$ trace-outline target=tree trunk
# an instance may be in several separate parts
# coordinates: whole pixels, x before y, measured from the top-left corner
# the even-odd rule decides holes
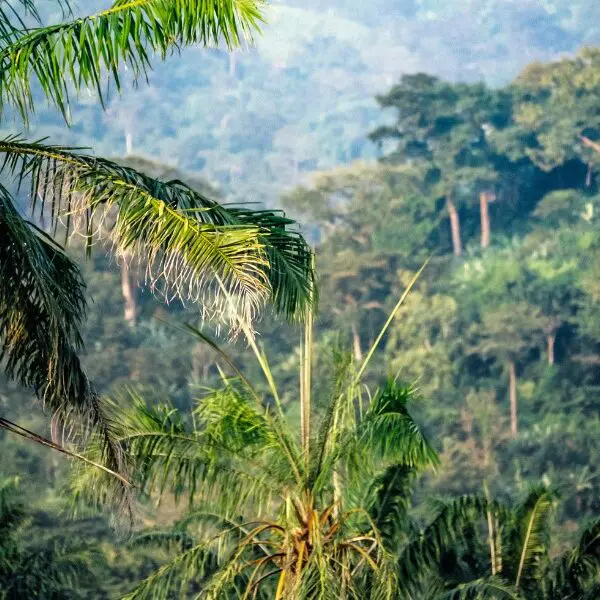
[[[126,257],[121,266],[121,281],[122,293],[124,301],[124,321],[131,327],[135,327],[137,316],[137,304],[135,284],[133,283],[127,258]]]
[[[547,343],[547,353],[548,365],[552,366],[555,362],[555,344],[556,334],[552,333],[547,335],[546,339]]]
[[[363,355],[361,345],[361,341],[357,326],[353,323],[351,327],[352,332],[353,344],[354,357],[357,363],[361,363],[363,359]]]
[[[481,223],[481,247],[486,249],[489,245],[490,241],[490,227],[489,206],[489,202],[488,193],[484,191],[480,193],[480,201]]]
[[[461,256],[462,252],[462,247],[460,231],[460,224],[458,212],[449,195],[446,199],[446,204],[450,220],[453,249],[455,256]]]
[[[517,404],[518,400],[517,395],[517,384],[516,367],[515,362],[511,360],[508,365],[509,373],[509,387],[510,409],[511,433],[515,438],[518,433],[518,411]]]

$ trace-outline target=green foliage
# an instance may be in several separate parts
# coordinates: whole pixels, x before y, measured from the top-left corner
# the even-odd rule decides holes
[[[229,47],[237,46],[255,30],[261,18],[260,3],[253,0],[235,0],[203,3],[201,11],[195,1],[181,0],[174,3],[161,0],[145,0],[134,2],[119,0],[110,8],[97,14],[51,26],[23,31],[0,50],[0,106],[14,105],[26,121],[34,106],[31,82],[34,75],[46,97],[57,106],[66,119],[69,113],[69,84],[73,85],[77,91],[94,88],[103,106],[106,93],[103,89],[104,74],[109,73],[117,89],[121,88],[120,67],[127,64],[135,80],[146,75],[151,65],[150,55],[156,53],[164,60],[168,52],[182,46],[196,44],[207,46],[225,40]]]
[[[17,498],[18,481],[3,477],[0,481],[0,597],[4,600],[15,600],[28,597],[42,597],[57,600],[72,598],[84,598],[77,591],[80,582],[86,579],[91,582],[93,577],[92,563],[100,558],[95,548],[83,545],[77,540],[65,541],[57,537],[44,542],[28,540],[23,531],[28,514],[23,505]]]
[[[313,357],[307,327],[306,359],[301,362],[303,423],[298,436],[281,411],[277,393],[265,355],[254,349],[276,402],[272,409],[246,378],[223,378],[221,387],[208,390],[198,401],[189,424],[172,407],[150,407],[137,399],[130,411],[117,411],[115,421],[120,424],[119,438],[132,464],[137,486],[146,492],[187,498],[192,512],[175,529],[176,534],[187,532],[190,526],[198,527],[197,543],[183,548],[174,558],[132,592],[131,598],[166,597],[175,584],[182,595],[192,580],[206,597],[220,598],[241,589],[245,594],[268,593],[272,576],[277,582],[277,598],[310,597],[335,598],[344,593],[350,598],[392,598],[395,592],[394,571],[390,552],[393,532],[388,513],[408,501],[373,491],[386,483],[385,469],[395,466],[412,472],[435,463],[436,456],[406,408],[413,392],[391,380],[364,403],[359,381],[371,354],[355,374],[348,361],[341,362],[327,412],[322,416],[310,406],[311,377],[307,368]],[[74,482],[81,493],[96,493],[101,472],[85,470]],[[183,540],[157,531],[140,539],[146,542]],[[236,370],[234,361],[209,340],[220,359]],[[395,483],[387,494],[405,492],[406,487]],[[321,424],[313,434],[309,422],[320,418]],[[254,344],[250,331],[245,330],[250,345]],[[374,490],[361,500],[363,490]]]

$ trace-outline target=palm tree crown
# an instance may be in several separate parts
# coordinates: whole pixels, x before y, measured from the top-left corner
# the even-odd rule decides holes
[[[0,141],[1,172],[28,186],[32,222],[41,217],[51,228],[46,233],[24,218],[6,187],[0,184],[0,250],[2,277],[0,288],[0,360],[4,360],[7,374],[33,389],[57,419],[82,419],[104,434],[105,460],[113,470],[123,471],[122,458],[103,405],[83,371],[78,356],[81,346],[81,323],[85,316],[85,286],[77,267],[54,240],[60,231],[67,243],[73,233],[83,235],[88,251],[99,234],[107,237],[116,256],[139,257],[146,268],[148,285],[166,294],[200,302],[205,315],[250,321],[267,301],[288,318],[301,318],[308,309],[312,275],[309,250],[304,240],[293,228],[293,222],[277,211],[234,208],[210,200],[179,181],[159,181],[127,167],[71,149],[12,135]],[[20,0],[0,6],[0,112],[15,108],[25,123],[34,109],[33,81],[68,121],[71,92],[94,89],[103,106],[110,82],[120,91],[123,66],[137,79],[146,75],[155,56],[161,59],[189,44],[238,46],[250,38],[262,20],[260,0],[117,0],[108,10],[75,19],[67,0],[60,0],[66,21],[45,27],[32,0]]]

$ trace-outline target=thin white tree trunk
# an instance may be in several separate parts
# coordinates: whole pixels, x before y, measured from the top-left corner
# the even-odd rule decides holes
[[[138,307],[137,308],[136,288],[132,280],[129,263],[127,258],[125,258],[121,266],[121,285],[124,304],[124,319],[127,324],[132,327],[136,326]]]
[[[489,202],[488,193],[484,191],[480,193],[480,203],[481,225],[481,247],[486,249],[489,245],[490,241],[490,227],[489,206]]]
[[[352,332],[353,344],[354,357],[357,363],[361,363],[363,359],[363,352],[362,352],[360,335],[358,329],[354,322],[351,327]]]
[[[455,205],[449,195],[446,199],[446,204],[450,221],[453,250],[455,256],[461,256],[462,252],[462,246],[460,228],[460,222],[458,212]]]
[[[555,362],[555,345],[556,335],[557,334],[553,333],[546,336],[547,348],[547,353],[548,365],[552,366]]]
[[[511,434],[516,437],[518,433],[518,412],[517,383],[516,366],[514,361],[510,360],[508,365],[509,375],[509,387],[510,409]]]

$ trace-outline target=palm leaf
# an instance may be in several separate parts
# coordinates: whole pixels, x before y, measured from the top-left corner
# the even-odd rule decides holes
[[[474,495],[464,495],[443,506],[432,522],[412,541],[405,548],[400,555],[398,562],[400,587],[407,592],[418,589],[422,580],[426,580],[430,573],[436,569],[443,551],[462,539],[462,533],[467,530],[472,523],[486,517],[487,513],[492,507],[485,497]],[[493,505],[494,512],[499,508]]]
[[[415,470],[402,464],[397,464],[389,467],[380,475],[372,483],[369,495],[372,499],[368,511],[387,549],[391,551],[396,550],[396,546],[400,532],[406,531],[408,508],[409,510],[415,475]]]
[[[591,584],[600,580],[600,520],[596,520],[585,529],[576,546],[555,559],[550,567],[548,577],[550,584],[549,598],[552,600],[562,598],[569,598],[573,595],[583,595]]]
[[[458,585],[453,589],[436,595],[434,600],[524,600],[515,588],[503,582],[500,578],[491,577],[476,580]]]
[[[127,410],[114,406],[114,419],[118,422],[117,437],[127,454],[136,485],[148,494],[161,496],[167,492],[174,494],[176,500],[183,497],[196,506],[217,497],[222,510],[234,514],[247,504],[252,503],[258,507],[267,506],[272,499],[280,497],[282,488],[290,482],[290,471],[286,456],[278,444],[278,432],[273,430],[268,419],[256,410],[232,389],[214,392],[201,400],[191,425],[185,422],[174,408],[163,405],[148,406],[133,392],[119,403],[124,404],[133,400],[133,406]],[[74,474],[72,485],[78,498],[102,503],[109,499],[105,476],[97,470],[83,468]],[[90,458],[94,457],[92,448]]]
[[[518,561],[515,578],[515,587],[519,588],[525,583],[532,581],[534,586],[541,577],[540,569],[542,559],[548,554],[548,522],[551,511],[555,504],[556,495],[543,486],[534,489],[530,492],[524,501],[518,508],[515,516],[517,526],[515,530],[513,543],[516,547],[515,557]]]
[[[103,105],[109,90],[103,83],[107,78],[119,90],[121,86],[120,68],[126,65],[135,80],[146,76],[151,66],[151,59],[156,54],[163,60],[170,52],[184,45],[199,44],[206,46],[218,44],[223,41],[230,47],[239,45],[245,38],[249,39],[262,20],[261,11],[262,0],[117,0],[112,7],[99,13],[56,25],[31,29],[12,36],[0,51],[0,105],[11,104],[17,108],[25,120],[33,110],[32,81],[35,77],[46,97],[68,118],[71,86],[77,91],[94,89]],[[30,7],[32,2],[21,0],[21,4]]]
[[[351,436],[350,440],[356,440],[358,444],[357,448],[359,452],[367,448],[382,460],[396,461],[411,467],[421,467],[434,465],[438,463],[437,455],[408,411],[408,404],[414,395],[414,391],[411,387],[403,386],[390,379],[386,386],[376,394],[364,416],[357,426],[356,435]]]
[[[147,278],[152,286],[162,285],[166,294],[195,299],[203,298],[205,309],[225,313],[233,309],[238,318],[250,320],[261,304],[269,297],[287,317],[302,316],[311,302],[312,269],[309,249],[301,236],[289,228],[292,222],[276,211],[253,211],[242,208],[227,208],[205,197],[179,181],[163,182],[107,160],[94,158],[67,148],[26,142],[14,136],[0,142],[0,152],[5,154],[4,168],[17,176],[20,182],[30,176],[33,210],[37,206],[36,198],[42,198],[38,210],[46,212],[55,231],[63,223],[67,234],[74,232],[82,235],[90,242],[112,207],[116,212],[116,220],[109,233],[116,252],[136,255],[147,264]]]
[[[4,187],[0,186],[0,321],[0,360],[8,377],[33,390],[44,405],[63,423],[79,423],[86,427],[93,426],[98,433],[100,442],[100,461],[116,473],[123,473],[124,468],[121,449],[113,434],[113,426],[100,399],[89,382],[80,362],[78,352],[81,348],[80,328],[86,307],[83,282],[76,266],[47,236],[23,220],[14,207],[12,199]]]

